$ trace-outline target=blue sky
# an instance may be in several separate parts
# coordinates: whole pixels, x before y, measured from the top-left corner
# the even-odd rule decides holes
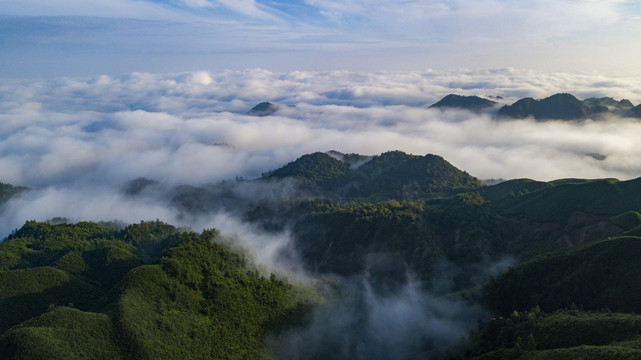
[[[517,1],[511,0],[401,1],[379,0],[154,0],[3,0],[0,5],[0,77],[90,76],[139,72],[221,71],[227,69],[262,68],[274,71],[312,70],[389,71],[409,71],[431,69],[476,69],[509,67],[547,71],[580,71],[618,75],[640,74],[638,63],[641,51],[641,2],[627,0],[563,0]]]

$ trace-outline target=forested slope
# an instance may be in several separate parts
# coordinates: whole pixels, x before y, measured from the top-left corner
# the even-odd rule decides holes
[[[131,225],[120,231],[104,224],[88,223],[51,225],[46,223],[28,222],[0,245],[0,314],[1,320],[0,353],[7,359],[41,359],[120,358],[124,359],[193,358],[249,359],[270,357],[264,343],[266,333],[302,321],[307,308],[320,299],[316,291],[287,283],[272,276],[267,279],[255,269],[244,255],[231,252],[215,242],[219,236],[218,232],[211,230],[198,234],[183,231],[159,222]]]

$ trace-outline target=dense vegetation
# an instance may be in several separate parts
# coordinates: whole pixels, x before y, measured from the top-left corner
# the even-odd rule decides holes
[[[53,225],[46,223],[28,222],[0,245],[0,352],[4,358],[35,359],[112,358],[116,359],[201,358],[239,359],[266,358],[271,356],[264,346],[266,334],[303,321],[307,308],[320,298],[315,291],[288,283],[272,275],[267,279],[255,269],[244,255],[232,252],[215,242],[221,237],[214,229],[199,234],[183,231],[161,222],[145,222],[117,230],[108,224],[82,223]]]
[[[304,156],[269,174],[268,178],[294,178],[306,188],[323,197],[372,200],[409,199],[417,199],[451,194],[480,188],[482,185],[479,180],[456,168],[442,158],[436,155],[416,156],[397,151],[391,151],[372,158],[360,166],[350,166],[348,161],[341,160],[324,153],[316,153]]]
[[[582,312],[575,307],[570,309],[546,313],[537,308],[521,312],[515,311],[504,317],[493,318],[473,337],[475,346],[469,350],[469,359],[482,360],[540,359],[641,359],[641,316],[634,314],[625,314],[606,312]]]
[[[641,178],[630,181],[569,179],[544,182],[518,178],[489,187],[435,155],[418,156],[394,151],[371,157],[334,152],[308,154],[255,180],[239,180],[200,187],[182,186],[164,191],[173,205],[187,217],[224,209],[269,232],[288,231],[292,236],[291,246],[307,271],[318,276],[366,277],[369,291],[394,295],[411,277],[441,299],[482,303],[495,317],[475,332],[465,355],[445,353],[442,357],[485,359],[641,358],[641,290],[638,260],[641,256]],[[53,224],[29,221],[0,244],[0,354],[9,359],[105,358],[124,359],[187,358],[255,359],[275,357],[265,340],[308,322],[321,298],[319,291],[260,272],[242,251],[231,251],[218,231],[208,229],[199,234],[157,221],[120,227],[115,224],[86,222]],[[122,189],[129,197],[143,196],[148,189],[161,186],[159,182],[137,178]],[[493,265],[510,258],[516,265],[499,275]],[[3,200],[25,189],[2,185]],[[348,293],[332,280],[333,291]],[[416,345],[418,351],[429,346]]]
[[[638,260],[641,256],[641,237],[624,237],[602,240],[565,251],[540,256],[508,271],[486,285],[487,301],[490,307],[503,314],[508,314],[514,310],[522,311],[537,306],[546,311],[567,308],[574,304],[588,310],[600,310],[605,308],[621,312],[641,312],[641,269],[638,265]]]

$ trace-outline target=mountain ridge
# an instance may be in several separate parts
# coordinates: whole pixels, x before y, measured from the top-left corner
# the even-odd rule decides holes
[[[573,95],[568,93],[557,93],[542,99],[536,99],[529,97],[519,99],[513,103],[501,106],[496,113],[497,118],[510,119],[520,119],[531,117],[539,121],[550,119],[563,120],[582,120],[588,118],[599,119],[608,115],[612,115],[629,118],[641,118],[641,104],[634,106],[627,98],[618,101],[611,97],[592,97],[581,101]],[[497,107],[500,103],[475,96],[468,96],[449,94],[427,108],[449,109],[448,108],[469,110],[477,113],[483,110]]]

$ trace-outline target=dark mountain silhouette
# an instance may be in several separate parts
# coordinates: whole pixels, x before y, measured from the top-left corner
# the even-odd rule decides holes
[[[541,100],[536,100],[532,98],[527,98],[521,99],[511,105],[503,106],[498,113],[499,116],[515,118],[524,118],[532,115],[536,120],[543,119],[557,119],[570,120],[579,119],[585,116],[587,112],[583,105],[583,102],[570,94],[564,93],[562,94],[556,94]],[[599,106],[597,109],[603,111]]]
[[[538,120],[552,119],[569,120],[577,120],[592,117],[598,118],[604,115],[618,115],[620,116],[635,117],[633,105],[630,101],[625,99],[618,101],[610,97],[595,98],[591,98],[581,101],[571,94],[565,93],[561,93],[539,100],[528,98],[523,98],[510,105],[503,106],[498,112],[499,117],[515,118],[519,119],[531,116]]]
[[[260,116],[266,116],[271,115],[278,111],[279,107],[276,105],[269,102],[261,102],[255,106],[250,110],[248,112],[249,115]]]
[[[431,108],[450,108],[465,109],[477,112],[487,108],[495,107],[497,103],[494,101],[486,99],[476,96],[464,96],[452,94],[449,94],[442,99],[436,103],[428,107]]]
[[[470,190],[482,187],[481,182],[476,178],[456,168],[440,156],[429,154],[424,156],[410,155],[398,151],[384,153],[361,166],[357,171],[363,180],[357,184],[358,188],[352,190],[352,194],[358,194],[362,197],[391,198],[397,199],[418,198],[443,193],[450,193],[465,189]]]
[[[621,114],[633,108],[634,106],[629,100],[625,99],[618,101],[610,97],[603,97],[599,98],[589,98],[584,100],[583,103],[590,112],[595,113],[609,111]]]
[[[293,177],[303,184],[312,184],[324,187],[331,187],[344,178],[349,170],[349,165],[345,162],[337,159],[325,153],[317,152],[316,153],[304,155],[283,167],[272,172],[269,177],[280,178]]]
[[[281,168],[269,173],[268,178],[295,178],[300,184],[325,196],[331,196],[342,195],[351,198],[402,199],[428,197],[438,194],[455,192],[466,189],[470,190],[482,187],[481,181],[456,168],[439,156],[429,154],[425,156],[410,155],[400,151],[390,151],[374,157],[358,167],[351,167],[349,160],[367,158],[356,154],[349,155],[348,159],[340,160],[333,156],[321,152],[305,155]]]

